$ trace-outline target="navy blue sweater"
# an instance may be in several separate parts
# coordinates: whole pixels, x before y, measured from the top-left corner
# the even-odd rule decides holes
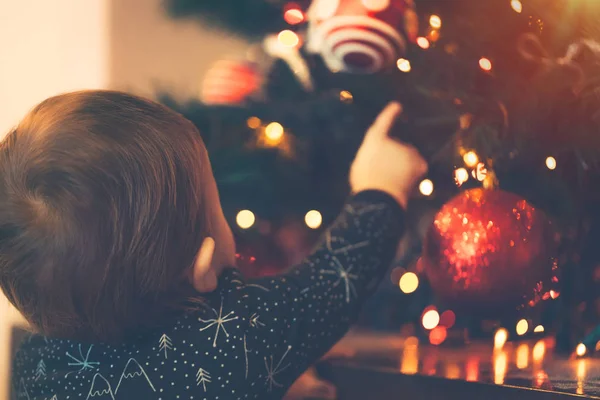
[[[178,318],[175,323],[122,345],[92,344],[33,336],[25,340],[16,356],[13,374],[14,392],[18,400],[119,400],[142,399],[158,400],[197,399],[225,400],[242,399],[280,399],[296,379],[331,348],[347,331],[356,318],[361,306],[380,281],[393,258],[403,230],[404,215],[399,205],[388,194],[370,191],[360,193],[351,199],[316,249],[304,262],[280,276],[246,281],[235,268],[225,270],[219,280],[218,290],[206,297],[206,306]]]

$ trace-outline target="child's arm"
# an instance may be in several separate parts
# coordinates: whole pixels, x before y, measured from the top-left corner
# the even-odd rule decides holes
[[[358,194],[349,201],[334,225],[328,230],[318,248],[301,264],[282,276],[255,280],[244,283],[238,277],[231,279],[238,293],[237,299],[243,309],[240,316],[248,323],[244,346],[251,351],[248,355],[249,376],[264,378],[270,382],[269,374],[273,373],[273,390],[280,385],[289,386],[301,373],[325,354],[347,331],[356,318],[363,303],[374,290],[393,259],[400,238],[403,232],[404,213],[395,199],[385,193],[377,191],[366,191]]]

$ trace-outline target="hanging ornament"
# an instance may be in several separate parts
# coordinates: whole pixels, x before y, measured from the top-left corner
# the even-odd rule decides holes
[[[201,94],[202,101],[211,105],[236,105],[242,103],[249,97],[259,91],[263,81],[263,76],[259,67],[255,64],[247,61],[225,60],[221,60],[214,64],[207,73],[202,83]]]
[[[434,291],[443,300],[468,310],[490,316],[521,305],[534,306],[537,302],[551,298],[551,287],[557,284],[557,265],[552,256],[556,248],[555,235],[550,223],[543,212],[533,207],[525,200],[514,194],[498,190],[488,190],[477,188],[463,192],[451,200],[438,212],[425,240],[423,255],[424,268]]]
[[[415,41],[418,33],[418,21],[413,0],[314,0],[308,12],[309,27],[308,36],[308,51],[315,53],[320,53],[329,69],[335,72],[339,71],[355,73],[374,73],[394,64],[398,58],[405,54],[407,38],[411,41]]]

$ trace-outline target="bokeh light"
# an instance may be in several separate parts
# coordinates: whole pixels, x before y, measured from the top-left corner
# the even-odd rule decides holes
[[[344,90],[340,92],[340,100],[345,103],[351,103],[353,100],[353,96],[351,92]]]
[[[453,327],[456,321],[456,316],[454,312],[450,310],[446,310],[441,314],[440,319],[440,325],[449,329]]]
[[[397,60],[397,66],[400,71],[405,72],[410,72],[411,68],[411,65],[408,59],[401,58]]]
[[[529,359],[529,345],[525,343],[521,343],[517,348],[516,353],[516,365],[518,369],[524,369],[528,367]]]
[[[557,162],[555,158],[551,156],[550,156],[546,158],[546,165],[549,170],[553,170],[556,169],[557,166]]]
[[[511,0],[511,4],[510,2],[512,8],[515,12],[520,13],[522,12],[522,5],[521,1],[517,0]]]
[[[469,180],[469,175],[468,171],[464,168],[459,168],[455,170],[454,177],[456,185],[460,187],[463,184]]]
[[[361,0],[366,9],[373,12],[378,12],[382,11],[386,9],[390,6],[390,1],[392,0]]]
[[[539,340],[534,346],[532,354],[534,362],[540,364],[538,363],[542,362],[545,354],[546,348],[546,344],[544,340]]]
[[[305,222],[308,227],[312,229],[318,229],[322,224],[322,220],[323,222],[322,216],[320,212],[316,210],[310,210],[305,216]]]
[[[418,46],[422,48],[423,49],[427,49],[430,47],[430,43],[428,39],[424,37],[418,37],[416,41]]]
[[[529,324],[527,320],[523,319],[521,319],[516,325],[516,329],[515,327],[516,333],[520,336],[526,334],[529,328]]]
[[[432,194],[434,190],[434,186],[432,181],[428,179],[425,179],[420,183],[419,188],[420,193],[425,196],[429,196]]]
[[[484,57],[482,57],[479,61],[479,65],[482,70],[487,71],[491,71],[492,67],[492,64],[490,60]]]
[[[256,129],[260,127],[261,123],[261,120],[257,117],[253,116],[253,117],[248,118],[247,122],[247,126],[252,129]]]
[[[271,122],[265,129],[265,135],[269,141],[273,143],[278,142],[283,138],[284,130],[283,126],[280,124],[276,122]]]
[[[431,27],[435,29],[437,29],[441,28],[442,24],[441,18],[439,16],[435,15],[431,15],[429,21]]]
[[[544,328],[542,325],[537,325],[534,329],[534,333],[540,333],[544,332],[545,329]]]
[[[582,357],[586,354],[587,350],[586,346],[582,343],[579,343],[576,348],[576,354],[577,356]]]
[[[296,8],[291,8],[284,12],[284,19],[287,23],[291,25],[295,25],[299,24],[303,22],[305,18],[304,14],[300,9]]]
[[[242,210],[237,214],[236,218],[236,222],[239,227],[243,229],[248,229],[253,226],[256,220],[254,213],[249,210]]]
[[[446,340],[447,336],[447,329],[442,326],[438,326],[431,330],[431,331],[429,335],[429,340],[431,344],[436,346],[441,344]]]
[[[290,30],[284,30],[279,33],[278,38],[279,43],[286,47],[295,47],[300,43],[300,39],[298,35],[294,32]]]
[[[479,158],[475,152],[473,151],[467,151],[463,156],[463,160],[465,164],[469,167],[474,167],[478,164],[479,160]]]
[[[422,320],[422,324],[425,329],[430,330],[431,330],[438,326],[440,320],[440,316],[437,310],[433,309],[430,309],[423,314]]]
[[[402,292],[406,294],[412,293],[416,291],[419,285],[419,278],[415,273],[411,272],[405,272],[401,277],[399,281],[399,286]]]
[[[505,328],[501,328],[496,331],[494,338],[494,348],[498,350],[503,348],[508,339],[508,332]]]

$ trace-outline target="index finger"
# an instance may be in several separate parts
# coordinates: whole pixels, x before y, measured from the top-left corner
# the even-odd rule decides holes
[[[365,136],[365,140],[372,138],[387,138],[390,131],[395,122],[398,117],[402,112],[402,105],[397,102],[392,102],[386,106],[386,107],[379,115],[371,126],[367,132]]]

